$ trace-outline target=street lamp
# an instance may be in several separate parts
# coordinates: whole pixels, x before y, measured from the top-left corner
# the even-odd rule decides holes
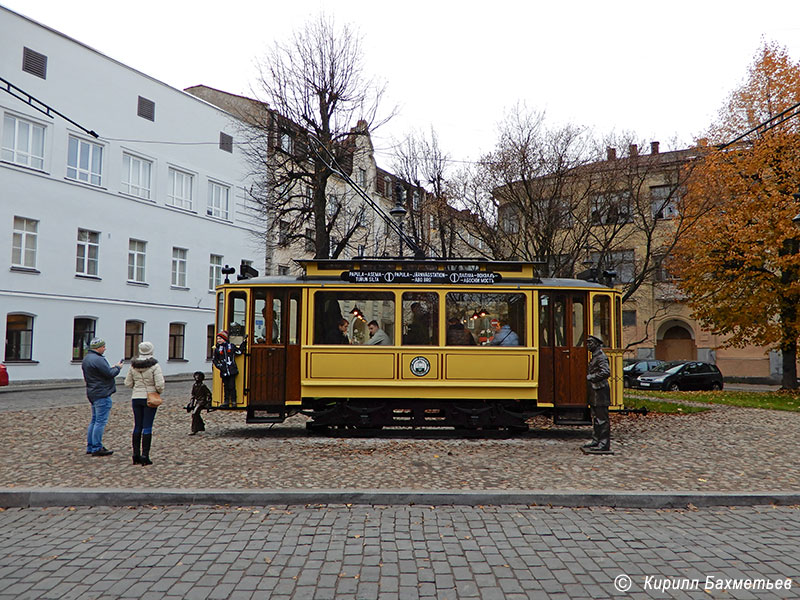
[[[399,227],[399,252],[400,258],[403,258],[403,222],[407,212],[406,208],[403,206],[402,197],[402,188],[398,183],[395,187],[396,204],[389,212],[389,213],[395,221]]]

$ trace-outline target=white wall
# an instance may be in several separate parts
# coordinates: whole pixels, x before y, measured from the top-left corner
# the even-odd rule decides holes
[[[109,359],[113,362],[122,356],[126,319],[145,321],[144,337],[156,345],[156,355],[168,375],[206,369],[206,327],[213,322],[214,294],[208,290],[209,254],[224,255],[224,262],[237,267],[243,258],[262,270],[265,253],[253,232],[259,224],[245,195],[247,166],[235,143],[233,154],[218,148],[221,130],[237,138],[230,115],[192,96],[157,81],[53,31],[0,7],[0,76],[99,135],[103,151],[102,185],[98,187],[66,179],[68,135],[93,140],[61,117],[49,118],[0,90],[0,141],[5,113],[46,125],[45,164],[43,172],[0,161],[0,330],[5,338],[7,313],[26,313],[35,316],[32,362],[6,362],[13,380],[80,378],[80,364],[71,360],[73,318],[87,316],[97,318],[97,334],[107,340]],[[38,220],[36,272],[11,269],[13,216]],[[122,152],[129,152],[153,161],[150,201],[121,193]],[[100,232],[99,272],[96,279],[75,276],[77,232],[79,228]],[[168,168],[172,166],[194,174],[192,211],[167,206]],[[127,282],[128,238],[147,241],[145,286]],[[206,216],[208,179],[231,186],[229,220]],[[167,361],[169,322],[186,322],[185,361]],[[172,246],[188,249],[187,289],[171,288]],[[46,80],[22,71],[23,45],[49,57]],[[155,122],[137,116],[138,95],[155,102]]]

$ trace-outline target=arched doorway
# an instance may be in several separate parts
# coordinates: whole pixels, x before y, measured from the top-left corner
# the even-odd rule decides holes
[[[679,321],[670,321],[660,326],[655,352],[656,358],[664,361],[681,360],[697,360],[697,349],[692,332],[689,326]]]

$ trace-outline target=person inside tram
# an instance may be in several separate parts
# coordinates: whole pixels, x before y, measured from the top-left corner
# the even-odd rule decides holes
[[[326,344],[350,345],[350,341],[347,332],[349,327],[349,323],[345,318],[341,318],[336,326],[334,330],[328,332],[328,335],[325,341]]]
[[[446,345],[476,345],[476,342],[473,336],[464,326],[460,319],[453,317],[448,320],[448,328],[446,334]]]
[[[428,316],[425,312],[420,302],[413,302],[410,307],[412,313],[412,317],[406,335],[405,344],[412,345],[426,345],[430,344],[430,340],[428,320]]]
[[[274,309],[272,312],[273,317],[272,332],[272,343],[279,343],[280,329],[277,313]],[[265,343],[267,338],[266,327],[268,310],[266,306],[262,309],[263,323],[264,323],[261,329],[260,334],[256,341],[258,343]]]
[[[495,329],[495,335],[489,340],[488,345],[497,346],[520,346],[518,336],[511,328],[506,320],[497,320],[495,325],[495,320],[493,320],[492,324]]]
[[[388,335],[380,327],[376,320],[373,320],[368,323],[368,329],[371,337],[366,341],[366,345],[392,345]]]

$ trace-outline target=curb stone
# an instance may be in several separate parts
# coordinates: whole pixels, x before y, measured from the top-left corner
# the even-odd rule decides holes
[[[80,506],[204,505],[224,505],[247,506],[323,504],[388,505],[525,505],[534,506],[639,508],[654,509],[695,507],[777,505],[787,506],[800,505],[800,492],[723,493],[705,492],[628,492],[593,490],[570,492],[513,490],[495,491],[466,491],[452,490],[430,491],[400,490],[253,490],[138,488],[0,488],[0,507],[10,508]]]

